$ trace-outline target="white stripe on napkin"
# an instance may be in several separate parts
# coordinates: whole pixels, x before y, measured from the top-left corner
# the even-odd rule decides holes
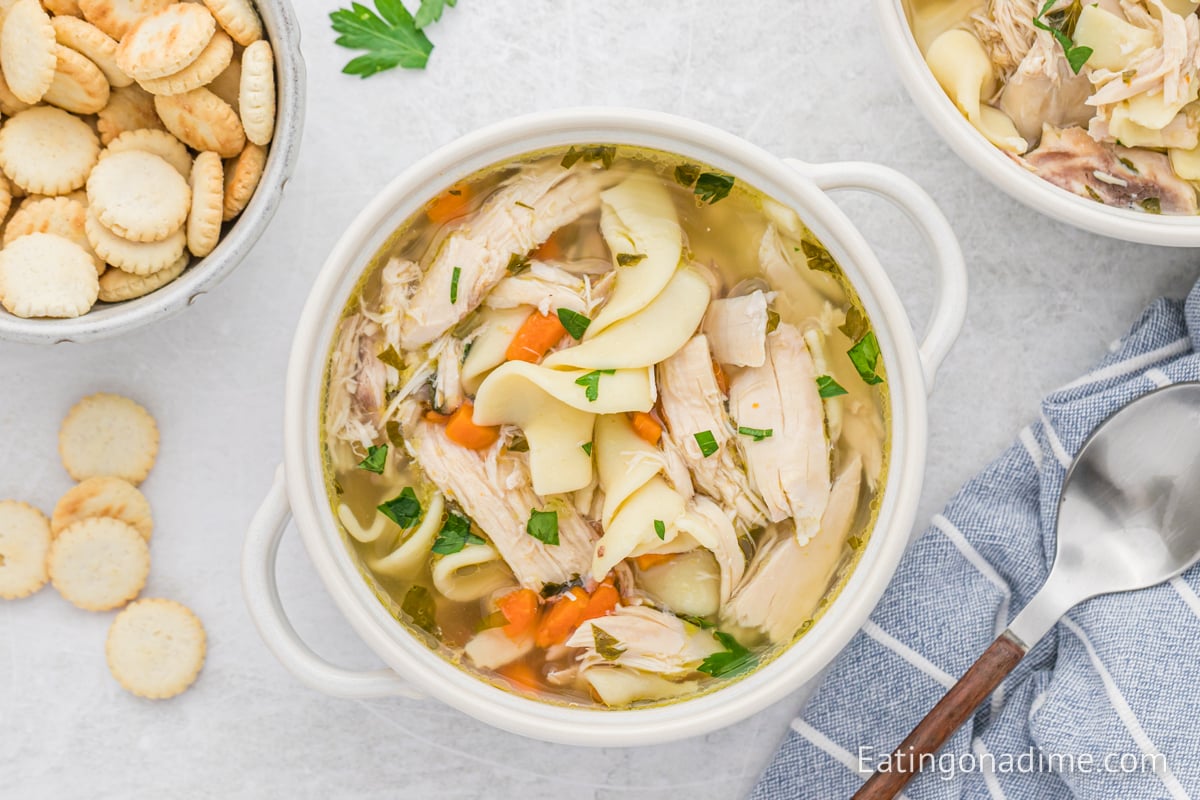
[[[931,678],[949,689],[956,683],[956,679],[949,675],[920,654],[889,634],[869,619],[862,627],[862,631],[877,642],[893,652]]]
[[[1177,576],[1171,579],[1170,583],[1193,613],[1200,618],[1200,598],[1191,587],[1182,577]]]
[[[1067,468],[1071,466],[1073,459],[1066,449],[1050,421],[1043,411],[1041,418],[1046,436],[1052,451],[1062,467]]]
[[[997,800],[1007,800],[1006,796],[1000,786],[993,769],[981,770],[984,782],[991,796]],[[979,760],[980,765],[989,760],[994,766],[995,760],[981,739],[977,737],[972,741],[972,749]]]
[[[1184,337],[1163,346],[1126,360],[1112,364],[1087,374],[1078,379],[1060,387],[1056,392],[1061,392],[1088,384],[1134,373],[1166,359],[1186,353],[1191,350],[1191,338]]]
[[[1020,431],[1019,438],[1027,451],[1037,471],[1040,472],[1042,468],[1044,459],[1042,448],[1035,435],[1031,427],[1027,426]]]
[[[845,766],[854,773],[865,777],[870,776],[870,772],[865,773],[859,770],[860,762],[851,753],[838,745],[822,733],[801,719],[796,717],[791,723],[790,728],[838,762]],[[902,793],[895,796],[901,800],[910,800]]]

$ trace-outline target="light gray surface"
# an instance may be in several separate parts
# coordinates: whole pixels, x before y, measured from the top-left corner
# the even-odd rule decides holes
[[[357,703],[324,698],[296,684],[260,644],[240,600],[238,561],[243,530],[266,489],[281,452],[282,387],[291,332],[312,277],[344,225],[384,182],[427,151],[483,124],[528,111],[580,104],[634,105],[679,113],[724,127],[777,153],[814,160],[871,159],[902,169],[933,193],[959,232],[972,272],[972,300],[964,337],[947,361],[931,405],[930,459],[920,518],[925,519],[1035,415],[1038,397],[1084,370],[1155,295],[1184,293],[1198,273],[1191,253],[1109,242],[1039,218],[967,171],[921,119],[890,72],[866,2],[852,3],[834,18],[821,13],[824,4],[775,1],[750,4],[463,0],[430,33],[437,46],[427,73],[385,74],[363,81],[338,74],[349,54],[333,46],[326,16],[333,2],[303,0],[299,9],[310,78],[309,114],[299,167],[273,226],[239,272],[182,316],[123,340],[51,349],[0,345],[4,390],[0,395],[0,496],[29,500],[47,511],[70,484],[56,457],[57,424],[77,397],[103,389],[139,398],[158,417],[164,438],[158,464],[144,487],[157,515],[148,595],[176,598],[197,610],[210,634],[209,660],[195,688],[176,700],[155,704],[126,695],[109,676],[102,651],[110,615],[79,612],[48,589],[28,600],[0,604],[0,779],[10,797],[197,797],[646,798],[728,798],[746,793],[800,699],[718,734],[657,749],[591,751],[539,744],[487,728],[432,702]],[[368,666],[375,660],[341,622],[293,535],[286,538],[279,561],[285,604],[315,647],[346,664]],[[918,318],[928,308],[932,283],[914,234],[882,201],[848,200]]]

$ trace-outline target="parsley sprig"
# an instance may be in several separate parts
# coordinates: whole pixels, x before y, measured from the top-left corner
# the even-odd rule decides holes
[[[1050,17],[1044,17],[1057,0],[1047,0],[1033,19],[1033,25],[1037,28],[1049,32],[1060,45],[1073,72],[1077,75],[1093,52],[1092,48],[1075,44],[1070,36],[1079,12],[1073,8],[1076,4],[1062,11],[1056,12]]]
[[[446,6],[455,7],[457,0],[422,0],[415,19],[399,0],[374,0],[375,11],[358,2],[352,2],[350,9],[337,9],[330,14],[332,28],[339,35],[334,43],[345,48],[367,51],[362,55],[354,58],[343,67],[344,73],[366,78],[397,66],[408,69],[424,69],[434,46],[423,32],[424,28],[440,19]]]
[[[740,644],[732,635],[719,631],[713,631],[713,635],[723,647],[724,651],[713,654],[704,659],[697,669],[714,677],[731,677],[750,671],[757,665],[758,659],[752,652]]]

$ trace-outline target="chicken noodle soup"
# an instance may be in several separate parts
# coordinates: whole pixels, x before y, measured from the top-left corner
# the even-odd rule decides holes
[[[914,36],[934,76],[969,121],[995,145],[1045,180],[1083,197],[1112,206],[1162,214],[1198,214],[1196,181],[1200,181],[1200,19],[1196,14],[1200,1],[1180,0],[904,0]]]
[[[494,683],[554,701],[620,707],[686,696],[748,673],[806,631],[844,577],[872,522],[887,461],[886,377],[875,337],[838,265],[793,212],[717,169],[652,150],[593,145],[538,154],[483,170],[432,200],[394,235],[353,295],[331,346],[324,423],[330,500],[368,580],[388,609],[447,659]]]

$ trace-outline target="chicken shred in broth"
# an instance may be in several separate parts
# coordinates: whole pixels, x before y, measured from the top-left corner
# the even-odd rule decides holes
[[[753,670],[806,632],[846,577],[873,521],[887,460],[886,381],[877,341],[838,265],[793,212],[717,169],[655,151],[604,144],[538,154],[483,170],[434,199],[397,231],[359,285],[336,332],[329,364],[324,426],[330,501],[369,583],[389,611],[446,658],[493,684],[555,702],[612,707],[661,702],[707,690]]]
[[[1200,180],[1200,0],[903,0],[915,38],[934,76],[967,119],[993,144],[1040,177],[1075,194],[1111,206],[1156,214],[1198,214],[1197,187]]]

